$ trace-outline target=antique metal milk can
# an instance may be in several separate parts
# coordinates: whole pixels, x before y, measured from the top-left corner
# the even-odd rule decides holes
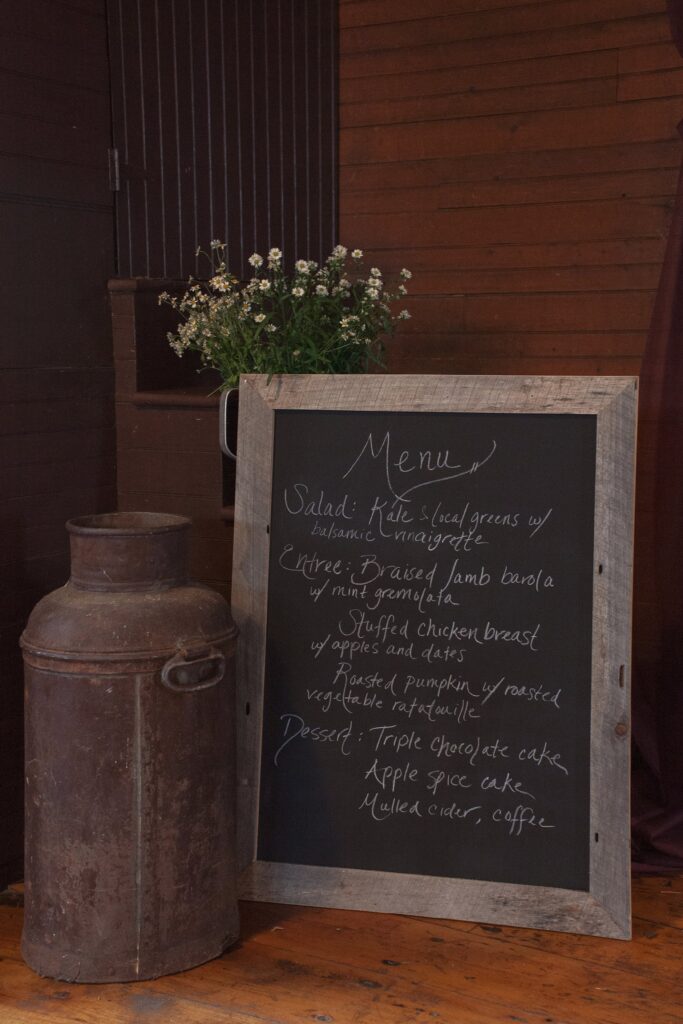
[[[234,649],[237,632],[224,599],[210,588],[189,582],[187,575],[189,520],[179,516],[144,513],[123,513],[79,518],[67,523],[71,542],[71,579],[36,605],[23,635],[26,691],[26,907],[22,950],[27,963],[40,974],[68,981],[103,982],[150,978],[186,969],[219,955],[237,939],[234,822]]]

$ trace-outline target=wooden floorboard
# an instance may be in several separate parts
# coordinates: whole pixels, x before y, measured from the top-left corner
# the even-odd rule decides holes
[[[634,882],[634,939],[629,942],[458,922],[267,904],[242,904],[242,940],[224,957],[180,975],[129,985],[71,985],[37,977],[22,961],[19,949],[23,912],[9,896],[0,905],[0,1024],[301,1024],[536,1024],[681,1024],[683,1020],[683,877],[643,877]]]

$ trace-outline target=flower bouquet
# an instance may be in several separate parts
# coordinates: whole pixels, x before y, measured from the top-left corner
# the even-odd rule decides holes
[[[279,374],[362,373],[373,365],[384,367],[384,339],[392,333],[396,322],[410,317],[406,309],[395,312],[391,305],[407,293],[405,283],[411,276],[410,270],[401,270],[395,291],[387,291],[381,270],[373,266],[366,275],[363,268],[363,251],[337,245],[322,266],[311,260],[298,259],[291,274],[284,271],[281,250],[272,247],[265,258],[255,252],[248,260],[254,275],[245,283],[230,274],[226,261],[226,245],[214,240],[208,255],[212,273],[207,281],[190,281],[187,291],[179,298],[163,293],[158,301],[168,303],[180,313],[182,321],[176,332],[168,335],[169,342],[179,357],[189,351],[198,352],[203,366],[219,370],[225,388],[234,387],[243,373]]]

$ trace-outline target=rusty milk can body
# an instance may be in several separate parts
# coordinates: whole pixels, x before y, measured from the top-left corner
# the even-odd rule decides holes
[[[237,937],[234,822],[234,648],[236,632],[225,600],[211,589],[187,581],[188,519],[142,512],[85,517],[70,522],[72,569],[70,582],[38,603],[23,635],[26,691],[26,908],[22,950],[27,963],[41,974],[69,981],[95,982],[136,980],[184,970],[221,954]]]

